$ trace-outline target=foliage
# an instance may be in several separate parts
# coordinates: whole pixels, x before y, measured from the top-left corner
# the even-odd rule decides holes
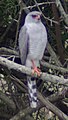
[[[17,8],[18,4],[17,6],[17,0],[4,0],[0,1],[0,17],[1,15],[0,20],[1,21],[5,24],[3,25],[6,25],[11,22],[12,18],[14,18],[15,14],[16,15],[18,7]]]

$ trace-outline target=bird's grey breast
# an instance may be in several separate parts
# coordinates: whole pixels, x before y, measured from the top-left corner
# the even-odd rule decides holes
[[[42,59],[43,53],[46,45],[47,37],[46,30],[43,24],[41,23],[30,23],[29,25],[28,23],[27,30],[27,31],[29,35],[29,57],[32,57],[34,59],[38,59],[38,60]]]
[[[27,29],[27,30],[29,34],[30,39],[33,39],[37,41],[36,38],[39,39],[40,39],[41,35],[39,34],[42,30],[42,27],[38,25],[35,23],[30,23],[32,24],[28,24]]]

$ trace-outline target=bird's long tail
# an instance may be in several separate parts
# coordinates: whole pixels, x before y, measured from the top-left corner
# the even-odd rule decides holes
[[[36,108],[37,106],[37,95],[36,82],[35,78],[31,78],[29,75],[27,78],[28,88],[29,96],[30,104],[31,108]]]

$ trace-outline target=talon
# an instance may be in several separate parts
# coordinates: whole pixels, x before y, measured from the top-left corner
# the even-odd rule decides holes
[[[36,66],[33,70],[33,73],[37,73],[38,76],[40,76],[40,68],[39,70]]]
[[[37,73],[38,76],[40,76],[40,72],[41,70],[35,66],[33,59],[32,62],[33,66],[33,70],[32,74]]]

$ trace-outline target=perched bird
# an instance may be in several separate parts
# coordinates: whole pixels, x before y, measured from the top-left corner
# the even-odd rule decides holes
[[[39,71],[38,67],[40,67],[39,61],[42,59],[44,52],[47,42],[47,32],[45,27],[41,21],[41,13],[37,11],[33,11],[31,12],[26,16],[24,25],[23,26],[20,31],[19,36],[19,46],[20,56],[22,64],[30,68],[33,68],[34,69],[34,73],[35,72],[39,75],[40,75],[40,71]],[[27,76],[28,89],[29,93],[30,106],[33,108],[36,108],[37,106],[37,94],[36,83],[36,79],[34,78],[29,77],[31,76]]]

